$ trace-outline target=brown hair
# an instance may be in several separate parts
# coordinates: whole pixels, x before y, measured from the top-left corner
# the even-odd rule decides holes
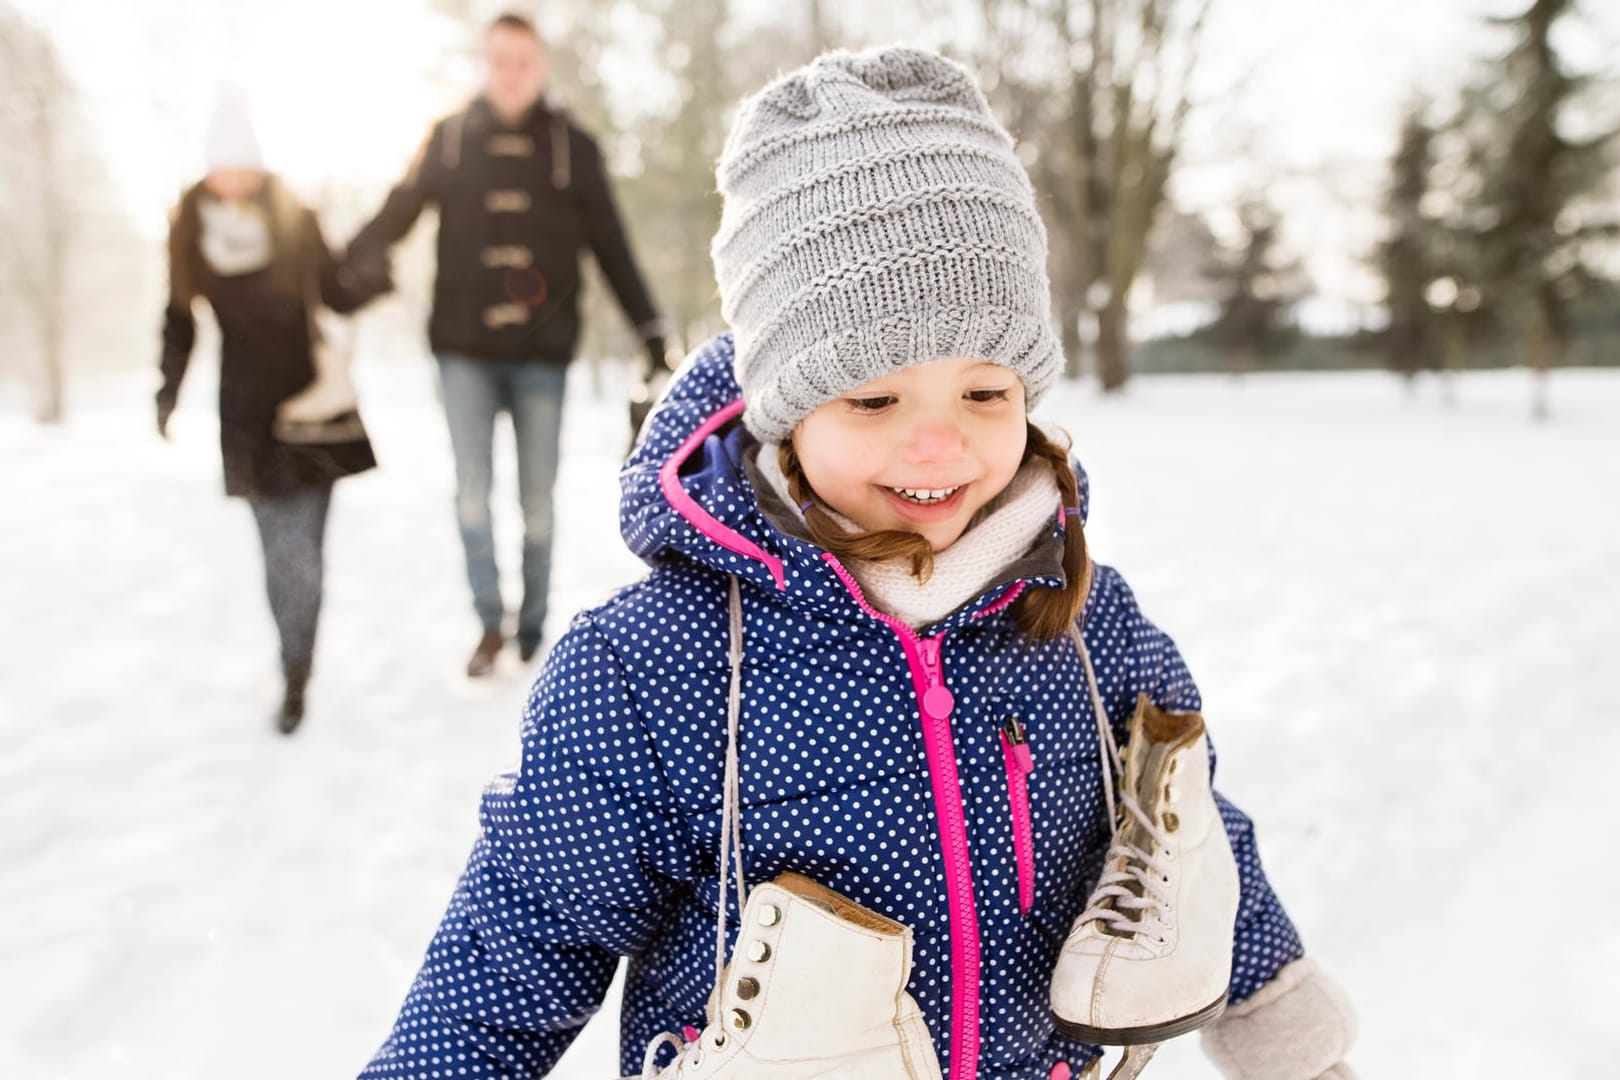
[[[925,582],[933,571],[934,553],[930,544],[922,535],[901,529],[851,533],[842,528],[824,509],[805,474],[790,440],[780,446],[779,463],[795,502],[806,506],[804,516],[814,543],[839,558],[870,562],[909,559],[913,575]],[[1062,561],[1066,585],[1061,589],[1042,588],[1027,590],[1011,608],[1016,623],[1025,634],[1038,641],[1054,640],[1066,633],[1084,605],[1090,587],[1091,569],[1081,522],[1077,512],[1066,516],[1066,542]],[[1078,487],[1067,445],[1060,445],[1033,423],[1028,424],[1025,450],[1021,465],[1038,458],[1049,462],[1066,508],[1079,507]]]
[[[279,293],[309,300],[311,287],[318,288],[318,277],[325,252],[316,219],[276,174],[267,172],[262,192],[248,198],[264,207],[270,221],[271,248],[268,280]],[[201,255],[201,204],[211,197],[204,181],[199,181],[183,192],[179,203],[171,213],[168,246],[171,303],[187,307],[195,297],[210,293],[215,277]]]
[[[526,34],[543,45],[544,41],[535,23],[526,16],[513,12],[508,11],[499,15],[490,22],[486,28],[486,34],[499,29],[506,29]]]

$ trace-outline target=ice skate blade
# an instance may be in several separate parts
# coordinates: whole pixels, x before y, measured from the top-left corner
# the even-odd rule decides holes
[[[1121,1060],[1108,1075],[1107,1080],[1133,1080],[1141,1074],[1158,1048],[1158,1043],[1145,1043],[1126,1047]],[[1098,1058],[1082,1076],[1081,1080],[1098,1080],[1102,1059]]]
[[[1054,1013],[1055,1024],[1061,1034],[1076,1041],[1105,1046],[1131,1046],[1160,1043],[1169,1039],[1198,1029],[1212,1021],[1222,1013],[1226,1004],[1226,995],[1222,994],[1216,1001],[1192,1014],[1163,1024],[1130,1028],[1099,1028],[1067,1020]]]

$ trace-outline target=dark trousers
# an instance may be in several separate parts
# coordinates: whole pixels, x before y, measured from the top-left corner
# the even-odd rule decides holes
[[[283,669],[289,679],[306,680],[311,669],[322,591],[324,534],[331,496],[331,486],[302,489],[286,495],[256,495],[248,498],[262,539],[268,597],[280,638]]]

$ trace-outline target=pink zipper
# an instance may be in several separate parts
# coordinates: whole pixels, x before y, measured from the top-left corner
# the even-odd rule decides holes
[[[920,711],[944,858],[952,943],[952,1009],[951,1080],[974,1080],[979,1052],[980,944],[967,834],[950,720],[955,698],[945,684],[941,652],[945,634],[923,639],[905,623],[872,608],[853,577],[831,552],[822,555],[863,611],[889,626],[896,633],[908,662]]]
[[[759,561],[769,569],[779,590],[786,590],[785,569],[782,560],[765,552],[756,544],[722,523],[700,505],[685,489],[678,478],[681,465],[699,449],[710,435],[720,430],[726,423],[745,412],[744,399],[738,398],[706,419],[659,468],[659,484],[666,499],[679,515],[703,535],[722,547],[735,553]]]
[[[1016,716],[1009,716],[1000,732],[1004,755],[1011,812],[1014,847],[1019,886],[1020,911],[1027,915],[1033,905],[1034,893],[1034,846],[1032,822],[1028,797],[1028,777],[1035,769],[1023,726]]]

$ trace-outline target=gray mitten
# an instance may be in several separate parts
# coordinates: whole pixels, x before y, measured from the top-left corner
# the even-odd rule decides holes
[[[1228,1008],[1216,1021],[1202,1029],[1201,1042],[1205,1054],[1228,1080],[1354,1080],[1354,1074],[1343,1061],[1355,1034],[1355,1016],[1345,993],[1307,957],[1285,965],[1270,981],[1244,1001]]]

